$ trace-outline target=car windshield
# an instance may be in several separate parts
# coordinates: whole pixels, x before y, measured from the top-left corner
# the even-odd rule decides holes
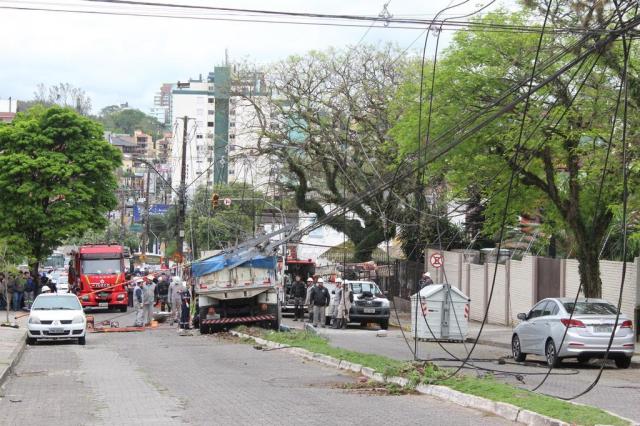
[[[112,274],[121,272],[120,264],[120,259],[86,259],[82,261],[82,273],[87,275],[106,274]]]
[[[370,292],[375,295],[379,295],[381,293],[378,287],[375,283],[365,282],[355,282],[351,284],[352,292],[355,294],[359,294],[365,292]]]
[[[71,296],[46,296],[42,297],[38,297],[34,302],[31,309],[34,310],[81,310],[82,308],[79,301],[77,297]]]
[[[602,302],[583,302],[577,302],[575,308],[575,313],[574,310],[574,302],[568,302],[562,303],[569,314],[580,315],[616,315],[618,311],[616,307],[608,303]]]

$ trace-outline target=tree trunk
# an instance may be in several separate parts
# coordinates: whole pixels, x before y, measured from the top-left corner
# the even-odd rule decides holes
[[[37,260],[33,263],[32,263],[29,265],[31,274],[34,279],[34,280],[39,279],[39,261]]]
[[[579,271],[580,281],[582,285],[582,291],[586,298],[599,298],[603,295],[601,289],[602,285],[600,276],[599,261],[599,254],[598,245],[592,242],[588,242],[583,244],[578,244],[576,257],[579,262]],[[574,297],[574,295],[566,295],[570,297]]]

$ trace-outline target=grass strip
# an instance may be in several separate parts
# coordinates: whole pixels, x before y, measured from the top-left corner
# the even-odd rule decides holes
[[[244,328],[237,330],[279,343],[302,348],[374,369],[385,377],[396,376],[407,378],[412,388],[421,383],[427,384],[434,383],[449,387],[455,390],[499,402],[503,402],[550,417],[573,424],[586,426],[605,425],[629,425],[627,421],[612,415],[596,407],[578,405],[518,388],[498,381],[490,375],[479,378],[468,376],[459,376],[443,381],[439,381],[450,372],[433,364],[403,362],[379,355],[369,354],[337,348],[329,344],[328,340],[313,333],[300,331],[280,332]]]

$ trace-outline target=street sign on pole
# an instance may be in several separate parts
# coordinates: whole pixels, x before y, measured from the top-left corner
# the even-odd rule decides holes
[[[439,268],[443,266],[444,260],[444,256],[441,254],[437,253],[430,255],[430,261],[431,265],[435,268]]]
[[[225,206],[230,206],[232,202],[233,201],[229,198],[225,198],[223,202]]]

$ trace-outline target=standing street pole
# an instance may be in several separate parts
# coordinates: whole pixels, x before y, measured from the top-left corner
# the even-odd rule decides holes
[[[149,203],[150,181],[150,168],[151,167],[147,166],[146,180],[145,197],[145,202],[144,206],[145,212],[144,220],[145,226],[143,236],[142,248],[141,252],[144,257],[148,248],[149,230]]]
[[[120,241],[121,244],[124,245],[125,230],[125,226],[126,204],[126,199],[125,201],[126,194],[124,189],[122,189],[121,192],[121,204],[122,208],[121,212]]]
[[[183,252],[183,244],[184,234],[183,225],[185,221],[186,209],[185,195],[186,189],[186,158],[188,129],[188,117],[184,115],[183,120],[182,158],[181,161],[181,176],[178,199],[178,206],[176,238],[176,252],[179,256],[180,261],[184,259]]]

